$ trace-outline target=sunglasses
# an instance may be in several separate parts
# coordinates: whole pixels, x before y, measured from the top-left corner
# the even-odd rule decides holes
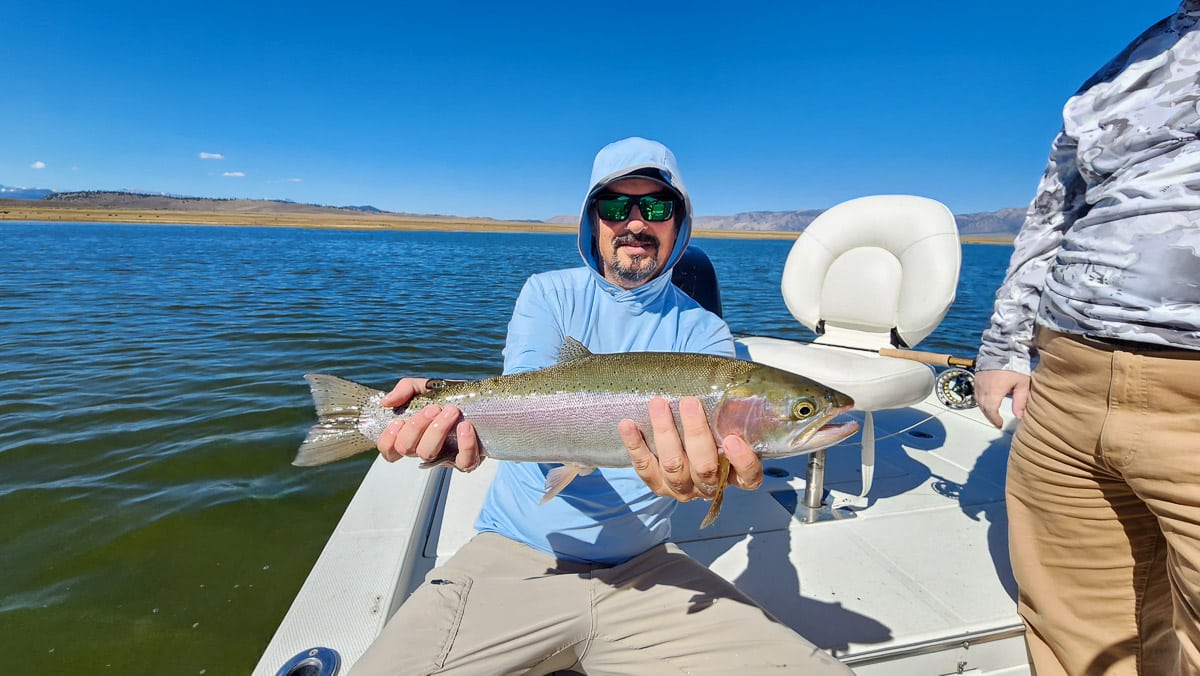
[[[597,195],[595,201],[599,217],[603,220],[610,221],[624,221],[629,218],[633,205],[636,204],[643,219],[649,222],[662,222],[670,219],[673,215],[675,203],[675,197],[669,193],[664,192],[637,196],[611,193]]]

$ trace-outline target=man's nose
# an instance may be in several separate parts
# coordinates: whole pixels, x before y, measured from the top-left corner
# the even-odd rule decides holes
[[[631,210],[629,218],[626,223],[626,229],[635,233],[639,233],[645,230],[647,226],[640,213],[640,208],[636,205],[634,205]]]

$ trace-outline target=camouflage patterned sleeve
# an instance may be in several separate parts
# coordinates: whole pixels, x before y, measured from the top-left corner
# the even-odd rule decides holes
[[[1005,279],[997,292],[989,327],[983,333],[976,365],[976,370],[999,369],[1030,373],[1033,354],[1032,340],[1035,320],[1048,269],[1059,249],[1064,232],[1072,225],[1083,209],[1086,187],[1076,165],[1076,141],[1061,130],[1054,140],[1048,164],[1014,245],[1014,249]]]

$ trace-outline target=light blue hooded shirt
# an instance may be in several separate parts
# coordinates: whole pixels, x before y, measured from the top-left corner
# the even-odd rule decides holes
[[[580,218],[579,249],[586,267],[540,273],[529,278],[517,299],[504,350],[505,374],[534,370],[552,365],[566,336],[574,337],[595,353],[642,351],[692,352],[734,356],[734,345],[727,325],[672,284],[670,271],[689,244],[691,229],[691,202],[672,153],[660,143],[635,137],[609,144],[597,154]],[[621,563],[667,540],[676,500],[655,495],[632,469],[602,469],[574,479],[556,498],[540,505],[547,472],[557,465],[501,462],[476,524],[477,531],[497,533],[564,560],[611,565]],[[631,173],[652,168],[685,199],[678,234],[667,264],[650,282],[631,290],[622,289],[603,278],[596,243],[590,200],[604,186]],[[622,444],[613,420],[613,444]]]

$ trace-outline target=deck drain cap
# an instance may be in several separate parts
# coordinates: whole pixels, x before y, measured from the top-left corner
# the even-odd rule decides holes
[[[335,650],[325,647],[316,647],[304,650],[295,655],[276,672],[276,676],[336,676],[340,670],[341,662],[339,653]]]

